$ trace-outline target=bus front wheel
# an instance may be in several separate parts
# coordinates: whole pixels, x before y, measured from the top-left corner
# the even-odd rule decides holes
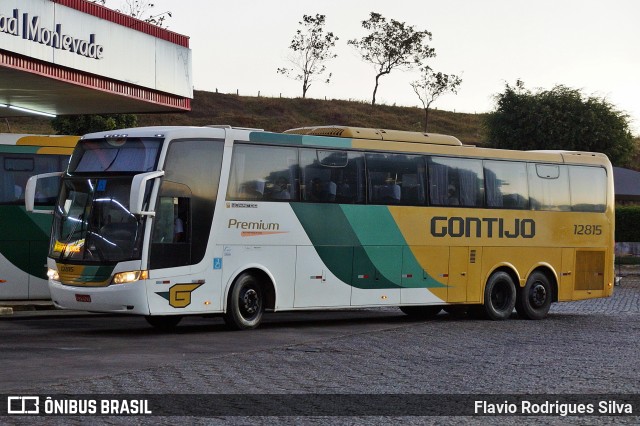
[[[508,319],[513,311],[516,303],[516,288],[512,277],[507,273],[503,271],[498,271],[491,275],[486,285],[484,295],[484,310],[487,316],[493,320],[501,320]]]
[[[543,272],[536,271],[530,275],[525,286],[519,289],[518,299],[516,306],[516,310],[520,316],[527,319],[538,320],[546,317],[550,308],[552,298],[551,285],[547,276]]]
[[[264,311],[264,292],[261,284],[255,276],[249,273],[244,273],[237,278],[230,292],[228,299],[226,312],[224,316],[225,323],[231,328],[236,330],[251,329],[256,328],[259,324],[262,318]]]

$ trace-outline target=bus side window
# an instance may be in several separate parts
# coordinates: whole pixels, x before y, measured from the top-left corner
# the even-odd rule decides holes
[[[430,157],[428,165],[429,183],[429,192],[430,204],[436,206],[452,206],[475,207],[483,207],[484,187],[482,164],[481,160],[458,158],[434,157]]]
[[[2,161],[2,178],[1,202],[12,204],[24,200],[24,190],[27,180],[31,175],[36,174],[34,171],[34,160],[32,156],[20,155],[1,157]]]
[[[60,187],[60,180],[57,176],[52,178],[38,180],[36,187],[36,196],[35,203],[42,205],[53,206],[56,201]],[[61,156],[43,155],[38,155],[34,156],[35,164],[34,170],[30,172],[24,177],[25,187],[26,185],[26,181],[31,176],[37,174],[55,172],[65,170],[61,168],[60,159]]]
[[[485,177],[485,183],[487,198],[487,207],[494,208],[523,209],[529,209],[529,204],[528,183],[527,176],[526,163],[521,162],[501,161],[484,161]]]
[[[424,205],[425,199],[424,191],[425,171],[424,157],[419,155],[376,153],[367,153],[366,156],[369,191],[369,202],[373,204],[406,205]]]
[[[9,156],[0,156],[2,168],[2,173],[0,177],[0,203],[16,204],[24,202],[24,192],[27,180],[32,176],[38,174],[62,171],[60,160],[69,158],[60,155],[16,154]],[[36,203],[40,205],[53,205],[58,196],[60,178],[55,177],[41,180],[38,181],[36,192]]]
[[[18,192],[22,193],[22,189],[14,183],[13,175],[6,170],[4,164],[4,156],[0,155],[0,165],[1,169],[0,178],[0,203],[3,204],[12,202],[16,199],[16,195]]]
[[[298,197],[298,182],[297,171],[298,167],[297,148],[285,147],[273,147],[238,144],[234,147],[232,164],[227,192],[227,200],[256,201],[296,201]]]
[[[302,148],[300,153],[301,187],[302,201],[328,203],[340,203],[349,204],[364,203],[364,161],[362,153],[331,150],[321,150]]]
[[[569,165],[569,178],[570,182],[572,211],[591,212],[604,212],[606,209],[607,185],[607,179],[606,170],[600,167]]]
[[[561,211],[571,211],[568,169],[566,165],[552,164],[541,164],[529,163],[527,166],[532,210]]]

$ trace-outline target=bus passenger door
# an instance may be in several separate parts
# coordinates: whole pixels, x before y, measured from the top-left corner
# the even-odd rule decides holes
[[[191,265],[192,239],[191,224],[192,220],[190,211],[191,199],[188,194],[177,191],[168,191],[166,183],[158,198],[154,228],[151,239],[149,260],[150,278],[150,284],[147,288],[150,309],[153,314],[173,313],[178,310],[187,312],[193,310],[203,309],[199,303],[194,303],[196,298],[194,293],[200,286],[199,280],[203,279],[203,274],[193,275]]]
[[[307,307],[328,307],[349,306],[351,297],[351,281],[353,253],[353,247],[320,246],[316,247],[310,246],[297,246],[296,274],[294,307],[298,308]],[[332,271],[326,266],[331,265]]]
[[[402,246],[367,246],[354,248],[354,260],[353,265],[351,306],[371,305],[396,305],[400,303],[401,288]]]
[[[219,186],[224,146],[224,140],[177,139],[170,142],[167,151],[163,177],[156,202],[154,222],[151,238],[149,258],[149,277],[147,289],[150,310],[152,314],[201,312],[210,312],[219,309],[215,301],[220,301],[222,257],[220,252],[215,253],[216,258],[206,258],[208,249],[213,245],[210,239]]]

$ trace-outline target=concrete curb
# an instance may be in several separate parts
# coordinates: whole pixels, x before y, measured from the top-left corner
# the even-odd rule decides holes
[[[55,310],[53,303],[49,301],[6,301],[1,303],[0,304],[0,316],[12,315],[19,312],[51,311]]]

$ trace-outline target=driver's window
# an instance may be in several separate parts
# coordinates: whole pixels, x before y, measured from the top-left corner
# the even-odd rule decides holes
[[[159,199],[155,226],[152,239],[153,243],[188,243],[190,239],[189,216],[189,199],[186,197],[177,197],[161,196]]]
[[[182,266],[191,264],[192,260],[191,245],[192,240],[191,199],[189,190],[186,186],[169,181],[164,181],[158,199],[154,221],[150,258],[150,267],[153,269]]]

